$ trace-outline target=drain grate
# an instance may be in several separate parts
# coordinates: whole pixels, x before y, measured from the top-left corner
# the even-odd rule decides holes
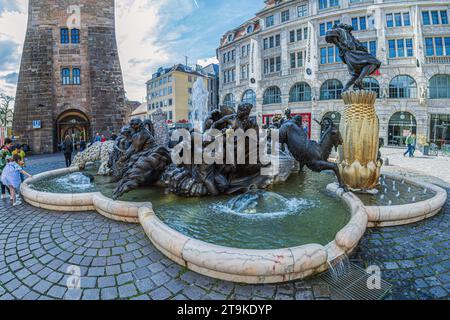
[[[362,268],[350,262],[345,273],[341,274],[337,277],[332,272],[328,271],[318,277],[325,282],[339,294],[345,298],[351,300],[381,300],[391,293],[392,289],[392,285],[381,279],[381,289],[369,289],[367,285],[370,275]]]

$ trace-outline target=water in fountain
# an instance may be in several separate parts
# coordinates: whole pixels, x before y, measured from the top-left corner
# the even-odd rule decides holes
[[[205,128],[203,128],[208,112],[208,103],[209,93],[205,85],[204,81],[202,77],[198,77],[196,81],[193,86],[192,94],[191,98],[192,102],[192,106],[190,112],[189,122],[192,124],[193,128],[199,132],[203,132]]]
[[[288,199],[277,193],[260,190],[254,190],[238,196],[230,200],[224,204],[213,205],[211,209],[227,214],[233,214],[248,218],[274,218],[298,212],[299,209],[304,208],[310,208],[314,206],[313,201],[309,201],[301,198]]]
[[[48,192],[65,193],[75,193],[94,192],[98,190],[94,182],[94,177],[80,172],[76,172],[71,174],[53,178],[46,180],[39,181],[32,185],[31,187],[37,190]]]
[[[342,277],[349,272],[351,266],[350,261],[348,256],[345,253],[328,262],[329,267],[329,271],[331,275],[334,280],[338,280],[341,276]]]

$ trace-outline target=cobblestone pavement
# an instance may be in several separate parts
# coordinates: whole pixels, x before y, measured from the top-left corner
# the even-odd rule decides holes
[[[340,296],[323,283],[316,279],[280,285],[243,285],[220,281],[196,274],[181,267],[166,258],[154,248],[139,225],[128,224],[111,221],[93,212],[64,214],[46,211],[25,205],[13,209],[7,201],[0,203],[0,299],[156,299],[296,299],[300,300],[315,299],[340,299]],[[448,298],[450,281],[449,224],[450,202],[444,213],[430,220],[410,226],[369,230],[363,240],[359,249],[352,257],[353,261],[363,266],[377,264],[382,268],[385,280],[394,284],[393,298]],[[35,173],[63,167],[63,157],[59,155],[33,157],[29,162],[29,172]],[[73,266],[79,267],[81,274],[81,290],[68,290],[67,285],[72,279],[70,274]]]

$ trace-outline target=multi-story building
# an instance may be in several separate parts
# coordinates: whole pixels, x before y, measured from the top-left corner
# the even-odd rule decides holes
[[[18,143],[29,144],[35,153],[49,153],[55,151],[59,143],[68,135],[76,139],[82,136],[89,140],[97,131],[108,136],[113,132],[118,132],[123,125],[126,115],[125,94],[115,34],[115,6],[113,0],[83,0],[76,2],[61,0],[29,0],[28,26],[23,51],[16,96],[13,131]]]
[[[341,61],[336,48],[326,43],[325,34],[334,24],[345,23],[353,26],[353,33],[383,64],[381,70],[365,80],[365,88],[378,93],[376,107],[380,123],[380,137],[389,145],[403,145],[406,133],[410,130],[439,145],[450,142],[450,35],[449,12],[450,5],[448,1],[350,0],[266,0],[264,8],[252,19],[225,34],[221,40],[218,56],[220,63],[220,100],[222,104],[234,105],[242,101],[255,103],[254,112],[260,123],[267,123],[271,117],[289,107],[294,114],[302,114],[313,138],[318,139],[321,127],[313,119],[321,120],[325,115],[333,118],[336,123],[340,122],[343,103],[341,96],[343,85],[350,77],[346,67]]]
[[[158,70],[147,83],[147,92],[148,114],[149,118],[159,108],[166,112],[168,117],[169,124],[184,123],[188,121],[192,104],[192,95],[194,83],[200,78],[204,80],[205,87],[210,92],[209,101],[209,109],[215,109],[218,105],[218,68],[213,65],[206,67],[206,70],[199,67],[193,68],[179,64],[169,68],[159,68]]]

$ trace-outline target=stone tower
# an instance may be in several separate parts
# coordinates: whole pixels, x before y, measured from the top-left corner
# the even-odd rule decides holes
[[[113,132],[117,133],[123,124],[125,117],[125,95],[115,33],[115,7],[114,0],[29,0],[29,10],[28,23],[17,89],[13,128],[13,133],[19,143],[29,144],[35,153],[52,153],[65,136],[69,135],[77,140],[83,136],[89,141],[96,132],[109,136]]]

